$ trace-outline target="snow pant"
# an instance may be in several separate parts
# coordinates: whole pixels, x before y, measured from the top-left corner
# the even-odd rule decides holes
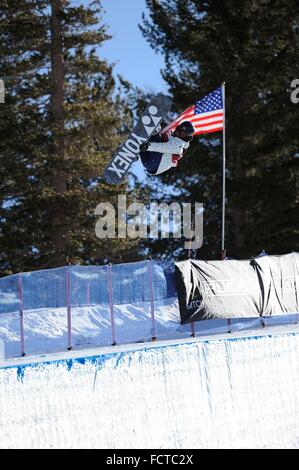
[[[159,167],[162,157],[163,154],[157,152],[147,151],[145,152],[140,152],[140,158],[143,165],[147,170],[150,174],[156,174],[157,171]]]

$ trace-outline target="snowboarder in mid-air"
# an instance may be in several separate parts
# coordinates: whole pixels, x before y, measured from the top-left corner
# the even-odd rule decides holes
[[[192,136],[195,130],[191,122],[185,121],[178,125],[173,133],[167,134],[161,134],[159,127],[154,135],[152,135],[148,141],[140,145],[140,158],[143,165],[151,175],[157,175],[177,166],[179,161],[182,157],[185,150],[189,147]]]
[[[152,175],[158,175],[178,165],[178,162],[182,157],[189,145],[195,130],[191,122],[185,120],[177,126],[174,132],[170,133],[164,133],[160,132],[160,126],[162,121],[171,109],[171,99],[165,95],[159,94],[151,99],[143,113],[139,118],[135,126],[124,142],[119,146],[107,165],[104,171],[104,180],[109,184],[118,184],[122,182],[127,175],[133,163],[139,159],[147,170]]]

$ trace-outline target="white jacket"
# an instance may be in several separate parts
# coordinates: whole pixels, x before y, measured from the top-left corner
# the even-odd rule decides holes
[[[168,141],[159,143],[151,142],[148,148],[148,151],[158,152],[163,154],[161,160],[160,164],[155,174],[159,174],[166,171],[172,167],[177,167],[178,161],[182,156],[184,151],[189,147],[190,143],[183,140],[178,137],[173,137],[175,136],[170,135]],[[179,156],[176,159],[175,156]]]

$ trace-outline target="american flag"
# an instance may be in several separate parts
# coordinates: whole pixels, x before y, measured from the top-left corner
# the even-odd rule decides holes
[[[220,87],[215,90],[188,108],[167,126],[163,129],[162,133],[164,133],[173,130],[182,122],[187,120],[192,123],[195,130],[194,135],[205,133],[217,132],[223,129],[223,103],[221,89]]]

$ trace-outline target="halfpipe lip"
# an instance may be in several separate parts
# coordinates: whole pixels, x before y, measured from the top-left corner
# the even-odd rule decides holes
[[[38,355],[28,355],[24,357],[9,358],[5,360],[0,360],[0,369],[4,369],[21,367],[25,368],[42,364],[48,364],[52,363],[65,362],[70,360],[79,361],[84,359],[89,360],[95,360],[103,356],[108,358],[123,353],[130,352],[145,351],[151,349],[163,348],[168,347],[187,344],[226,341],[232,341],[248,339],[257,339],[262,337],[292,335],[299,335],[299,322],[298,324],[276,325],[261,329],[256,328],[252,330],[242,331],[235,331],[232,333],[218,333],[187,338],[161,340],[151,341],[151,340],[140,343],[117,344],[113,346],[104,346],[93,348],[72,349],[71,351],[63,351],[52,353],[45,353]]]

